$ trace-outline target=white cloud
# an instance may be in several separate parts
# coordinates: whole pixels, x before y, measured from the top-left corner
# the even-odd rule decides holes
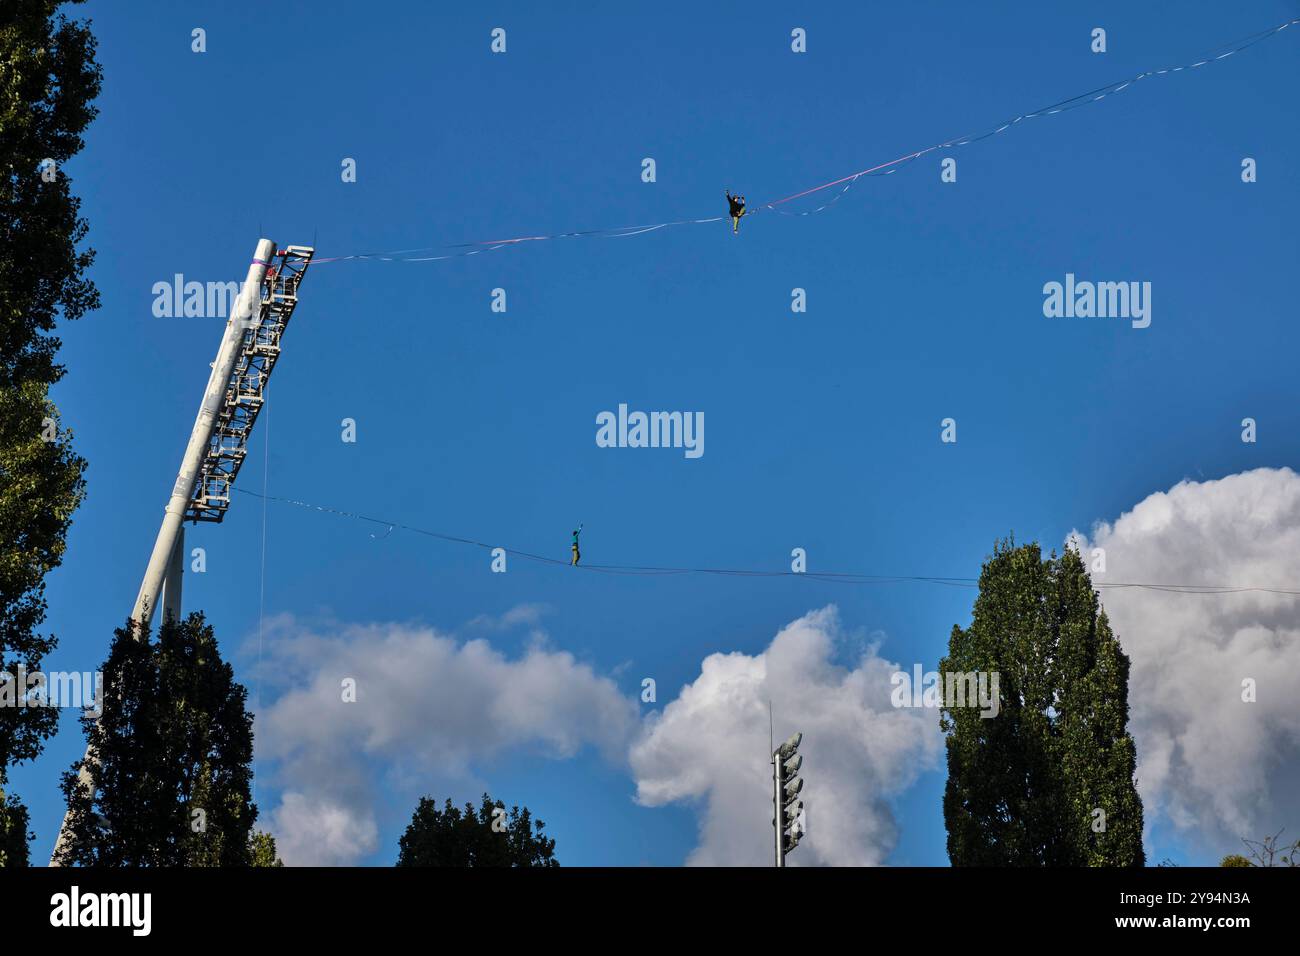
[[[808,832],[789,864],[874,865],[884,863],[898,837],[888,798],[907,788],[920,772],[932,766],[943,746],[934,710],[895,709],[890,705],[891,675],[901,668],[878,657],[874,646],[864,649],[852,670],[833,663],[835,651],[844,645],[836,609],[830,606],[802,617],[781,630],[762,654],[714,653],[703,660],[699,677],[647,724],[630,757],[640,803],[653,806],[684,800],[701,804],[700,840],[688,863],[706,865],[766,865],[771,863],[772,818],[768,699],[776,713],[778,738],[802,731]]]
[[[1163,817],[1208,854],[1241,850],[1240,837],[1256,839],[1286,826],[1288,836],[1300,833],[1300,597],[1271,594],[1188,595],[1110,587],[1101,591],[1104,605],[1132,663],[1130,679],[1131,726],[1138,749],[1138,780],[1148,822]],[[1111,524],[1099,524],[1083,542],[1084,549],[1105,548],[1107,570],[1094,581],[1255,586],[1294,590],[1300,580],[1300,476],[1289,469],[1260,469],[1206,482],[1181,482],[1166,493],[1154,493]],[[1249,677],[1258,684],[1257,703],[1242,702],[1242,681]]]
[[[284,794],[270,817],[282,857],[290,864],[349,864],[377,849],[379,792],[375,777],[385,779],[402,798],[426,792],[441,782],[470,780],[478,762],[517,748],[557,758],[571,757],[586,745],[598,748],[610,759],[621,763],[637,722],[635,699],[621,695],[613,683],[564,651],[553,650],[537,639],[518,658],[508,658],[483,640],[460,641],[426,627],[391,624],[314,629],[284,615],[270,624],[263,678],[284,692],[257,717],[258,760],[269,761]],[[356,681],[357,702],[342,701],[342,681]],[[513,616],[512,623],[529,623],[531,614]]]
[[[271,817],[271,830],[276,835],[278,855],[292,865],[334,866],[351,864],[378,848],[378,828],[372,816],[342,802],[294,791],[286,791]]]
[[[493,631],[506,631],[518,626],[527,626],[535,629],[540,628],[542,617],[551,611],[549,605],[538,603],[526,603],[515,606],[501,616],[485,615],[478,615],[468,622],[467,627]]]

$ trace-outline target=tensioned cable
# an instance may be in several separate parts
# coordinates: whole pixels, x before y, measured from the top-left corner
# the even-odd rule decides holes
[[[1273,27],[1215,47],[1194,62],[1156,70],[1149,70],[1017,116],[980,132],[957,137],[905,154],[897,158],[759,205],[746,211],[748,216],[766,210],[801,216],[820,212],[837,202],[859,178],[890,175],[924,155],[938,150],[967,145],[1007,131],[1017,124],[1036,117],[1054,115],[1094,103],[1120,92],[1146,78],[1177,73],[1214,63],[1240,52],[1300,22],[1299,17]],[[724,222],[727,215],[656,223],[422,247],[382,252],[315,258],[312,265],[349,261],[431,262],[475,255],[525,243],[574,238],[625,238],[676,226]],[[798,212],[788,212],[778,207],[836,186],[843,187],[832,199],[815,208]],[[412,253],[458,250],[436,255],[416,256]]]
[[[978,587],[978,578],[906,575],[876,575],[853,572],[773,570],[702,567],[668,567],[662,566],[581,564],[572,566],[569,561],[507,547],[502,545],[425,529],[386,519],[317,504],[235,488],[243,494],[305,509],[385,526],[388,530],[383,537],[395,530],[402,530],[453,543],[469,545],[489,550],[500,548],[507,554],[546,564],[572,567],[579,571],[636,576],[653,576],[698,574],[758,578],[790,577],[807,578],[833,583],[858,584],[924,583],[969,588]],[[1224,594],[1252,592],[1300,596],[1300,590],[1251,586],[1137,583],[1131,582],[1094,582],[1093,587],[1100,588],[1141,589],[1186,594]]]
[[[259,598],[258,613],[258,658],[256,676],[254,714],[261,714],[261,681],[263,662],[264,640],[264,624],[267,536],[267,498],[263,497],[263,505],[261,517],[261,542]],[[269,471],[269,445],[271,420],[268,387],[264,405],[266,423],[264,427],[264,448],[263,496],[266,494]],[[257,760],[255,752],[252,760],[251,787],[252,803],[256,804],[257,788]]]

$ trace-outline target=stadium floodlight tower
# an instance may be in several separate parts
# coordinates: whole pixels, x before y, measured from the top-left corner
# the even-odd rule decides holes
[[[203,397],[131,615],[135,637],[143,640],[158,604],[164,607],[164,621],[181,616],[181,579],[184,561],[183,521],[221,522],[229,506],[231,488],[247,454],[248,440],[264,403],[268,379],[279,357],[282,337],[296,306],[299,287],[314,254],[311,247],[290,246],[281,250],[269,239],[259,239],[241,291],[230,312]],[[56,866],[69,836],[66,813],[50,862]],[[88,765],[96,757],[88,748],[78,781],[85,788],[92,786]]]
[[[798,776],[802,763],[802,756],[796,753],[803,739],[802,733],[795,733],[772,753],[773,779],[773,794],[775,842],[775,865],[780,868],[786,865],[785,858],[799,843],[804,831],[804,806],[799,797],[803,787],[803,780]]]

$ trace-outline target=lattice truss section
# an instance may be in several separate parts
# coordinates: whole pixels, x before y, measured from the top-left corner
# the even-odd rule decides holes
[[[186,520],[220,522],[229,506],[233,484],[247,454],[248,441],[263,405],[267,384],[280,355],[282,338],[297,303],[297,292],[314,253],[311,247],[290,246],[277,252],[262,282],[260,309],[256,323],[244,331],[243,343],[226,388],[223,404],[186,513]]]

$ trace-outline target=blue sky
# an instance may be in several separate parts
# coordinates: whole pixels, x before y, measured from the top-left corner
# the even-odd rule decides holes
[[[540,242],[448,262],[326,262],[311,268],[240,486],[296,498],[567,559],[570,530],[581,520],[585,562],[784,569],[799,546],[813,569],[971,577],[1000,535],[1054,545],[1172,485],[1297,461],[1300,407],[1294,400],[1297,129],[1293,101],[1298,34],[1289,32],[1201,70],[1145,80],[1116,97],[858,182],[833,208],[804,218],[757,214],[734,237],[722,222],[631,237]],[[68,168],[91,228],[102,310],[63,330],[67,376],[55,396],[91,468],[64,565],[49,581],[51,668],[94,669],[133,601],[221,330],[220,319],[154,317],[152,286],[179,273],[198,281],[241,279],[257,237],[314,246],[324,256],[725,214],[725,185],[756,201],[780,197],[1150,68],[1187,62],[1206,49],[1300,15],[1295,2],[1047,5],[681,4],[430,4],[396,1],[371,14],[353,4],[85,4],[99,40],[105,86],[84,153]],[[265,614],[317,622],[403,622],[465,637],[468,621],[538,604],[551,648],[570,652],[633,698],[652,675],[665,705],[714,652],[761,653],[784,625],[833,602],[847,631],[868,636],[887,660],[936,666],[953,625],[968,622],[973,592],[915,584],[855,587],[788,578],[614,577],[514,561],[506,575],[491,574],[483,551],[340,519],[272,503],[266,509]],[[380,843],[358,862],[388,864],[419,792],[469,799],[484,788],[545,818],[566,864],[681,864],[698,841],[698,803],[638,806],[632,776],[590,746],[561,761],[522,745],[485,758],[460,777],[397,783],[378,766]],[[187,530],[209,568],[185,579],[186,608],[204,610],[255,695],[262,502],[238,495],[224,524]],[[704,411],[706,454],[596,447],[594,416],[623,402],[635,409]],[[1043,317],[1042,285],[1066,276],[1152,282],[1152,323]],[[941,763],[896,797],[896,864],[945,865]],[[12,783],[33,810],[34,857],[46,856],[62,813],[56,778],[83,748],[70,713],[61,733]],[[1149,846],[1154,858],[1195,859],[1185,838],[1156,822]],[[504,655],[523,653],[531,629],[498,627],[490,639]],[[939,158],[957,158],[958,182],[940,183]],[[489,53],[491,28],[507,29],[507,54]],[[276,804],[278,784],[258,783],[264,815]],[[1259,442],[1239,441],[1244,416],[1259,421]],[[808,53],[790,52],[791,28],[807,29]],[[1242,157],[1258,160],[1259,182],[1241,183]],[[1107,29],[1107,53],[1090,52],[1090,30]],[[943,418],[957,419],[958,442],[939,442]],[[207,30],[207,53],[190,52],[192,28]],[[807,290],[807,313],[790,312],[792,288]],[[340,441],[341,419],[357,420],[357,443]],[[343,158],[357,160],[357,183],[340,181]],[[657,182],[641,182],[642,158],[656,159]],[[507,290],[508,312],[489,310],[496,287]]]

